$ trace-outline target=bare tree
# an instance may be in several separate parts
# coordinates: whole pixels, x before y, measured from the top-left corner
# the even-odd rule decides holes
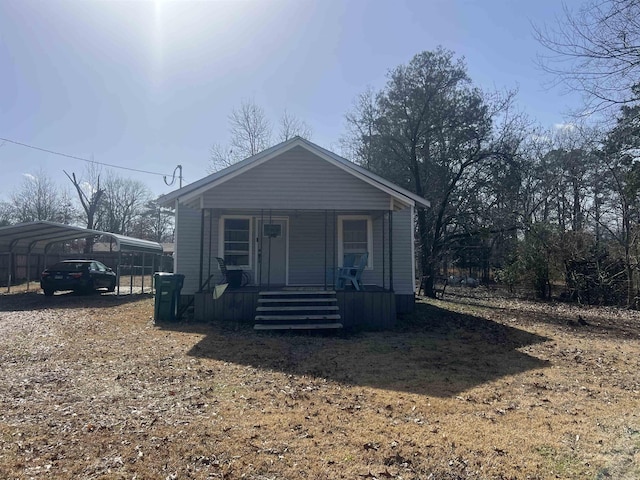
[[[158,242],[167,242],[172,241],[174,230],[174,212],[170,209],[164,208],[159,205],[156,200],[150,200],[144,205],[144,209],[136,219],[133,226],[132,232],[136,237],[150,240]]]
[[[271,146],[272,138],[271,122],[267,118],[263,109],[252,100],[244,100],[238,108],[233,110],[229,116],[231,141],[227,146],[215,142],[210,149],[210,161],[207,171],[211,173],[230,166],[245,158],[252,156]],[[277,137],[277,141],[285,141],[297,136],[308,139],[312,137],[312,129],[307,123],[285,110],[279,121],[279,131]]]
[[[210,173],[223,169],[243,159],[251,156],[269,147],[271,140],[271,124],[267,118],[263,109],[252,100],[243,100],[239,108],[233,110],[229,117],[231,141],[227,147],[215,142],[210,149],[210,160],[208,169]]]
[[[229,117],[231,137],[231,148],[234,154],[242,158],[251,156],[269,147],[271,140],[271,124],[267,118],[263,109],[252,100],[243,100],[239,108],[233,110]]]
[[[0,201],[0,226],[6,226],[11,224],[13,219],[13,209],[10,203],[4,201]]]
[[[372,161],[375,149],[377,132],[376,121],[379,115],[376,103],[376,93],[370,85],[363,93],[359,94],[354,102],[351,110],[345,114],[347,132],[340,139],[340,144],[343,155],[357,163],[367,168],[371,168]]]
[[[226,147],[218,143],[214,143],[210,149],[210,160],[208,169],[209,173],[217,171],[230,166],[240,160],[237,156],[233,155],[233,151],[228,147]]]
[[[278,137],[280,141],[286,141],[296,136],[298,136],[310,140],[312,136],[312,128],[305,122],[289,112],[285,109],[280,119],[280,131]]]
[[[135,219],[142,213],[144,206],[150,199],[150,194],[148,189],[142,182],[120,177],[110,172],[106,176],[103,187],[104,189],[104,198],[98,211],[98,217],[95,223],[101,226],[100,230],[126,235],[130,234]]]
[[[104,191],[100,185],[100,168],[95,164],[91,163],[88,167],[86,173],[87,180],[83,181],[77,180],[75,172],[70,175],[65,171],[64,172],[75,187],[81,205],[85,215],[86,225],[86,229],[95,229],[96,225],[96,215],[100,206]],[[93,251],[93,237],[87,237],[85,243],[84,252],[88,253]]]
[[[614,105],[633,103],[640,99],[640,92],[632,88],[640,81],[640,0],[591,0],[575,11],[564,5],[563,14],[555,26],[535,27],[535,37],[549,52],[539,58],[542,68],[553,75],[558,83],[562,83],[572,90],[579,90],[585,94],[587,105],[586,113],[596,110],[601,110]]]
[[[64,222],[71,222],[74,218],[75,214],[69,198],[63,194],[44,171],[40,170],[34,174],[25,174],[25,178],[21,186],[11,194],[10,201],[13,212],[13,216],[17,222],[47,221]]]

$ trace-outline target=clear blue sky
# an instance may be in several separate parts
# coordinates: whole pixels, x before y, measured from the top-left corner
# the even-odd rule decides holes
[[[205,176],[212,142],[228,142],[228,114],[245,99],[252,98],[275,122],[285,108],[313,127],[313,142],[334,150],[344,129],[344,115],[357,95],[370,85],[377,89],[384,85],[387,70],[409,61],[416,53],[441,45],[465,57],[472,81],[484,89],[519,87],[518,106],[546,128],[563,122],[563,114],[578,98],[543,88],[546,78],[534,63],[541,48],[533,38],[531,24],[551,23],[563,8],[557,0],[520,1],[506,0],[372,0],[154,1],[60,1],[4,0],[0,2],[0,137],[102,162],[168,174],[181,163],[187,184]],[[60,186],[72,188],[61,170],[83,174],[85,163],[5,143],[0,149],[0,200],[6,200],[26,174],[42,169]],[[174,189],[163,184],[163,177],[116,170],[121,175],[142,180],[156,196]]]

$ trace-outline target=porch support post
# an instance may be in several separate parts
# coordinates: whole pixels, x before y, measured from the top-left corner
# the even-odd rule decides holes
[[[383,286],[382,284],[383,289],[383,291],[386,285],[386,265],[385,252],[386,248],[385,241],[385,218],[386,216],[384,212],[383,212],[381,220],[382,222],[382,272]]]
[[[145,269],[145,252],[142,252],[142,264],[141,289],[141,293],[144,294],[144,289]]]
[[[267,277],[268,275],[267,282],[267,288],[270,289],[270,278],[271,256],[271,247],[272,241],[271,243],[272,238],[269,234],[268,243],[269,250],[268,255],[268,264]],[[272,211],[270,208],[269,213],[269,224],[273,223],[272,222]],[[265,232],[264,231],[264,227],[262,227],[262,231],[261,233]]]
[[[328,272],[327,267],[328,269],[327,262],[327,221],[328,223],[327,214],[327,210],[325,210],[324,215],[324,270],[325,274],[324,279],[324,289],[326,292],[327,288],[327,276]],[[333,272],[333,276],[335,276],[335,272]]]
[[[205,209],[201,209],[201,224],[200,241],[200,245],[199,278],[198,291],[200,291],[203,283],[203,264],[204,242],[204,225]]]
[[[389,223],[388,227],[389,231],[389,286],[391,292],[394,288],[393,285],[393,211],[389,209]]]
[[[208,263],[208,268],[207,281],[209,281],[211,277],[211,263],[212,241],[212,235],[213,213],[213,209],[209,209],[208,211],[209,215],[209,240]]]
[[[336,212],[337,211],[333,210],[333,226],[332,230],[333,242],[333,247],[332,256],[333,258],[332,263],[333,271],[336,272],[337,270],[337,263],[336,265],[337,259],[336,249],[337,243],[337,231],[336,227],[337,225]],[[334,274],[332,281],[334,291],[336,287],[336,277]]]
[[[260,225],[258,233],[259,245],[258,257],[259,279],[259,285],[262,285],[262,273],[263,259],[262,255],[263,251],[263,240],[264,218],[264,209],[261,209],[261,216]]]

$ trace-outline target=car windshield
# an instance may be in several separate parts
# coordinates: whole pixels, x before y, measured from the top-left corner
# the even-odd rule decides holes
[[[69,272],[78,271],[82,271],[88,269],[89,264],[85,262],[60,262],[48,268],[48,270],[53,271],[53,270],[58,271],[65,271]]]

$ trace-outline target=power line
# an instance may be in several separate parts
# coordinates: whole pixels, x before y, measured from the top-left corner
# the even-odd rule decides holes
[[[96,161],[72,155],[54,151],[39,147],[4,138],[0,137],[0,141],[3,141],[40,151],[56,155],[86,162],[119,169],[148,174],[161,176],[165,177],[167,176],[171,176],[171,174],[162,173],[143,170],[120,166]]]

